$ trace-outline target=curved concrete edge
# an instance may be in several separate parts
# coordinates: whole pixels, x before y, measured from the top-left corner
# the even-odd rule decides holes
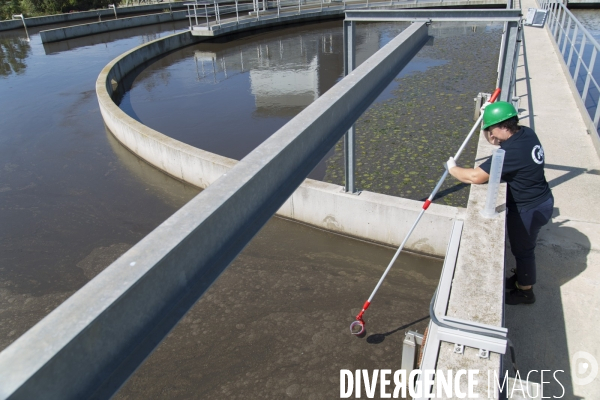
[[[115,12],[111,9],[100,9],[95,10],[67,13],[25,18],[26,27],[33,27],[67,22],[79,20],[96,18],[100,15],[103,16],[113,17]],[[156,4],[137,6],[117,7],[117,15],[120,15],[161,10],[169,8],[169,3],[160,3]],[[21,20],[6,20],[0,22],[0,31],[22,28],[23,24]],[[183,1],[174,1],[170,3],[173,9],[184,8],[185,6]]]
[[[358,195],[346,193],[341,186],[310,179],[306,179],[278,211],[277,215],[302,222],[334,232],[396,247],[400,245],[422,209],[422,202],[376,193],[364,191]],[[445,255],[454,219],[464,219],[465,210],[455,207],[432,204],[404,247],[413,252],[440,257]]]
[[[209,39],[205,37],[194,37],[188,31],[165,37],[139,46],[119,56],[106,65],[99,75],[96,84],[96,91],[101,113],[107,127],[117,139],[132,152],[159,169],[176,178],[201,188],[206,188],[234,166],[238,161],[208,152],[180,142],[146,126],[127,115],[116,105],[111,96],[119,89],[119,84],[127,74],[142,64],[164,53]],[[422,202],[364,191],[359,195],[344,193],[341,186],[323,182],[307,179],[276,213],[281,216],[335,232],[388,245],[399,246],[421,209]],[[465,210],[461,208],[432,204],[405,246],[407,250],[440,257],[444,257],[454,219],[463,219]]]
[[[125,29],[142,26],[162,23],[186,19],[187,17],[187,11],[175,11],[171,13],[167,12],[118,19],[59,28],[40,31],[40,36],[42,43],[47,43],[71,39],[86,36],[117,30]]]

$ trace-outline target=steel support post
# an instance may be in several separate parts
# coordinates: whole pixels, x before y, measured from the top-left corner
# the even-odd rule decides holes
[[[503,36],[502,51],[500,55],[500,69],[498,81],[498,85],[501,89],[500,100],[510,102],[512,98],[513,88],[512,82],[513,72],[513,68],[516,67],[515,60],[517,48],[517,42],[519,31],[519,23],[515,21],[510,21],[506,23],[506,30]]]
[[[355,126],[354,123],[344,136],[345,173],[345,191],[349,193],[356,193],[355,180],[355,169],[356,165],[355,156]],[[344,50],[344,74],[345,76],[352,72],[356,66],[355,47],[355,31],[356,23],[351,21],[344,21],[343,26]]]
[[[513,96],[516,94],[516,76],[518,65],[519,59],[520,49],[522,42],[523,28],[522,24],[519,24],[518,28],[516,45],[515,46],[515,55],[512,69],[511,80],[511,88],[513,92],[509,101],[513,102],[513,106],[514,104],[518,111],[518,97]],[[517,104],[515,105],[515,101]]]

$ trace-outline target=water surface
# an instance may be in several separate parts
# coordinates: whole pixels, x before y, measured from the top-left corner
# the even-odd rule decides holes
[[[114,57],[148,40],[149,35],[162,36],[187,27],[183,24],[166,24],[143,31],[135,30],[79,39],[51,49],[42,46],[36,33],[26,42],[24,32],[14,31],[0,34],[4,67],[0,78],[0,117],[3,123],[0,133],[0,322],[0,350],[7,346],[188,201],[199,191],[165,175],[126,150],[104,127],[93,88],[99,71]],[[302,374],[310,365],[310,373],[322,376],[334,366],[327,359],[339,352],[346,353],[345,342],[352,338],[345,330],[391,257],[391,250],[276,219],[270,223],[160,347],[168,350],[168,357],[158,350],[123,392],[127,397],[148,398],[162,397],[174,389],[189,394],[231,384],[230,377],[246,376],[249,367],[278,366],[294,349],[286,346],[294,341],[309,319],[318,321],[308,338],[315,346],[303,352],[309,359],[301,359],[285,376],[263,375],[254,387],[290,387],[289,373]],[[379,306],[372,311],[373,334],[395,331],[381,343],[389,347],[401,339],[404,325],[423,330],[427,306],[442,262],[407,254],[398,259],[396,277],[382,290]],[[321,382],[322,394],[337,388],[337,383]],[[189,372],[187,384],[179,384],[181,365]],[[264,350],[264,343],[278,340],[277,351]],[[193,341],[193,349],[189,340],[200,333],[214,340]],[[138,379],[151,379],[140,390]],[[241,388],[237,394],[250,394],[249,388]],[[216,356],[219,365],[205,363]],[[259,358],[255,357],[254,349],[263,349]],[[360,360],[355,354],[348,365]],[[352,345],[367,346],[365,340]],[[173,114],[163,112],[165,119]],[[212,377],[198,380],[200,375]]]

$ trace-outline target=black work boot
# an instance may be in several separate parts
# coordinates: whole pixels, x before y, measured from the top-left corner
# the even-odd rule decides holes
[[[510,305],[527,304],[531,304],[535,303],[535,296],[532,288],[527,290],[519,289],[520,288],[515,288],[508,293],[505,298],[505,304]]]
[[[505,278],[505,289],[506,291],[513,290],[517,288],[517,278],[516,271],[514,268],[510,271],[514,273],[511,277],[507,278]]]

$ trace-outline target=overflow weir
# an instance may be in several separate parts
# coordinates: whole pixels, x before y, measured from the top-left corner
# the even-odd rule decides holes
[[[3,368],[13,365],[4,395],[31,397],[38,393],[56,393],[60,399],[96,393],[101,397],[113,394],[275,211],[289,218],[330,229],[320,224],[331,215],[338,224],[334,229],[349,235],[394,245],[404,236],[403,228],[422,208],[417,202],[364,192],[359,195],[342,192],[340,186],[302,181],[314,166],[383,88],[427,40],[427,23],[422,16],[412,16],[415,22],[387,46],[359,67],[248,156],[238,163],[186,146],[146,127],[124,114],[113,101],[125,76],[137,66],[166,52],[202,40],[187,33],[170,36],[132,50],[107,65],[98,78],[97,93],[104,120],[111,131],[130,150],[169,174],[206,189],[198,196],[2,353],[0,363]],[[503,332],[504,219],[484,220],[478,212],[485,200],[485,187],[472,187],[466,212],[452,207],[432,205],[429,223],[425,220],[409,249],[446,257],[442,279],[435,310],[457,321],[469,321],[483,329]],[[435,332],[436,327],[430,324],[430,339],[436,350],[424,353],[424,362],[433,362],[437,369],[460,369],[501,370],[500,343],[469,342],[462,355],[448,351],[463,340],[448,332]],[[494,18],[508,22],[504,42],[499,81],[505,99],[511,100],[516,66],[519,10],[473,10],[476,19]],[[480,138],[477,156],[478,161],[491,154],[491,147]],[[365,231],[365,219],[355,226],[356,215],[371,215],[373,225]],[[47,338],[48,328],[64,333],[59,337]],[[430,241],[427,248],[418,248],[424,238]],[[481,349],[493,351],[486,357],[481,356]],[[255,26],[266,27],[271,23],[262,21]],[[110,334],[118,329],[119,337]]]

